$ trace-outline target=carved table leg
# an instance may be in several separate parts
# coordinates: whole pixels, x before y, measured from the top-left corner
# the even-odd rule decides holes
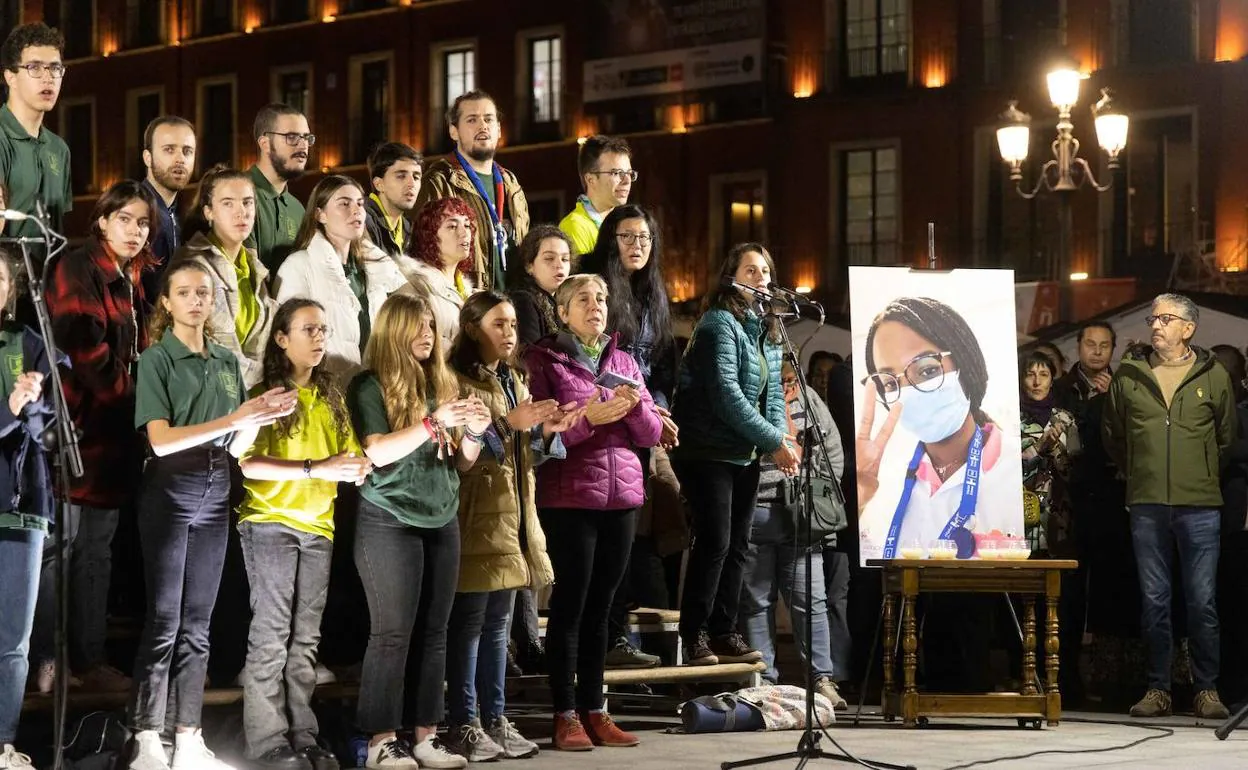
[[[890,696],[894,691],[895,650],[897,637],[896,614],[896,596],[890,593],[886,593],[883,600],[884,623],[883,656],[883,710],[887,720],[895,715],[891,712],[890,701]]]
[[[903,723],[908,726],[917,725],[917,697],[916,676],[917,660],[916,611],[916,597],[905,597],[902,613],[903,655],[903,680],[902,709]]]
[[[1058,602],[1059,598],[1057,591],[1050,591],[1046,596],[1046,626],[1047,636],[1045,645],[1047,674],[1047,698],[1048,724],[1053,727],[1059,723],[1061,705],[1059,683],[1059,653],[1060,649],[1059,636]]]
[[[1026,593],[1023,597],[1023,668],[1022,675],[1023,679],[1022,694],[1027,695],[1036,695],[1036,626],[1035,607],[1036,597]]]

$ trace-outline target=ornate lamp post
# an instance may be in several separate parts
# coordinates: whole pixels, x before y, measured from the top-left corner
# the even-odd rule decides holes
[[[1109,89],[1102,89],[1100,99],[1092,108],[1098,142],[1107,155],[1111,176],[1104,185],[1099,183],[1087,161],[1078,155],[1080,144],[1073,134],[1071,111],[1078,101],[1080,85],[1085,76],[1069,64],[1063,64],[1046,75],[1050,99],[1058,112],[1057,135],[1051,146],[1053,158],[1044,163],[1035,184],[1028,189],[1024,184],[1022,166],[1029,152],[1031,117],[1017,109],[1017,102],[1012,100],[1001,117],[1002,125],[997,131],[998,146],[1002,159],[1010,167],[1010,177],[1022,198],[1033,199],[1044,189],[1057,194],[1059,203],[1059,230],[1058,279],[1061,285],[1061,320],[1070,320],[1070,271],[1073,260],[1073,243],[1072,194],[1086,183],[1099,192],[1107,191],[1112,184],[1112,171],[1118,168],[1118,157],[1126,145],[1129,118],[1112,107]]]

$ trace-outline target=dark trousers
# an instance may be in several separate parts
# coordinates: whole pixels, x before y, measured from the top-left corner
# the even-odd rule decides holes
[[[255,758],[286,744],[299,749],[317,744],[318,724],[311,704],[316,682],[315,664],[323,610],[326,600],[333,544],[328,538],[294,529],[278,523],[243,523],[238,526],[250,588],[251,621],[243,682],[244,700],[243,716],[248,756]]]
[[[851,679],[852,653],[852,639],[850,631],[848,611],[848,601],[850,581],[850,558],[847,553],[826,547],[823,553],[823,572],[826,583],[830,654],[833,666],[833,679],[839,683]]]
[[[448,626],[458,578],[460,547],[458,519],[453,518],[441,528],[421,528],[405,525],[388,512],[361,497],[354,544],[354,556],[367,599],[370,618],[370,632],[362,670],[357,711],[358,728],[369,735],[394,731],[405,725],[432,726],[441,722],[444,714],[444,687]]]
[[[144,471],[139,512],[139,527],[147,585],[147,617],[136,657],[130,719],[135,730],[162,730],[171,694],[176,710],[174,721],[177,727],[197,727],[200,721],[209,653],[210,621],[219,588],[228,532],[229,464],[225,449],[198,447],[150,461]]]
[[[601,709],[603,704],[603,677],[607,647],[607,617],[611,602],[625,571],[636,527],[636,509],[602,510],[547,508],[538,512],[547,537],[547,550],[555,571],[546,641],[547,662],[553,705],[556,712]]]
[[[736,632],[738,611],[744,580],[744,571],[759,482],[759,466],[758,461],[745,465],[714,461],[673,461],[672,466],[692,511],[694,535],[681,602],[680,635],[686,640],[695,640],[703,629],[714,637]]]

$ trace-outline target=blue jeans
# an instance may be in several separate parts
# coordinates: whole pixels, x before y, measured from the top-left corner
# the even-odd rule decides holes
[[[456,594],[448,630],[449,645],[446,673],[450,721],[455,725],[466,724],[480,716],[487,725],[502,715],[505,707],[505,692],[508,628],[516,592],[512,590]]]
[[[1189,645],[1194,683],[1198,690],[1215,690],[1219,671],[1219,628],[1215,597],[1217,566],[1220,548],[1220,514],[1217,509],[1142,504],[1130,506],[1130,523],[1142,597],[1142,632],[1148,646],[1148,687],[1169,691],[1171,683],[1172,624],[1171,619],[1172,554],[1177,547],[1187,611]]]
[[[808,598],[806,590],[806,556],[796,544],[789,512],[781,506],[755,508],[749,546],[746,553],[745,576],[741,599],[741,625],[748,644],[761,652],[767,669],[763,677],[774,683],[779,680],[775,663],[775,604],[782,595],[790,613],[796,645],[804,665],[808,660],[805,647],[807,619],[813,617],[811,629],[815,675],[844,679],[844,672],[835,671],[830,654],[830,637],[822,552],[811,554],[812,592]]]
[[[45,533],[38,530],[18,530],[0,529],[0,634],[0,744],[15,743],[27,676],[29,644],[38,589],[42,551]]]

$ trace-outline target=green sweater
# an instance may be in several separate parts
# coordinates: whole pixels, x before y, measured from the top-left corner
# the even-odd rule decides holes
[[[1177,388],[1167,408],[1161,387],[1148,361],[1148,349],[1127,352],[1108,391],[1101,425],[1106,451],[1127,480],[1127,505],[1144,504],[1214,508],[1221,507],[1220,470],[1223,458],[1238,434],[1233,391],[1229,376],[1210,352],[1195,347],[1196,360]]]

